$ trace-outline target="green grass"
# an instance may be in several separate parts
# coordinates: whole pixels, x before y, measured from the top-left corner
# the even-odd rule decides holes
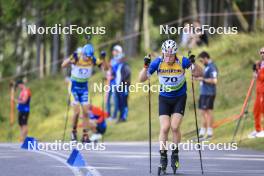
[[[215,120],[221,119],[232,115],[239,114],[241,108],[252,76],[251,66],[253,62],[259,58],[258,51],[264,42],[264,33],[258,33],[256,34],[244,34],[224,36],[216,38],[210,43],[210,47],[204,47],[193,50],[193,53],[197,55],[200,51],[205,50],[209,52],[219,69],[219,82],[217,88],[218,92],[215,103]],[[29,121],[29,135],[37,137],[40,141],[50,141],[62,138],[65,119],[67,94],[66,85],[62,76],[43,78],[29,82],[29,86],[32,90],[32,109]],[[109,122],[107,131],[105,137],[105,141],[144,141],[148,140],[148,93],[138,92],[136,93],[131,93],[129,97],[129,113],[128,122],[119,124]],[[252,100],[249,109],[249,116],[245,123],[245,127],[243,133],[239,132],[237,140],[241,138],[240,146],[255,149],[264,150],[264,146],[259,144],[263,143],[263,139],[246,139],[247,134],[253,130],[252,106],[253,102]],[[7,90],[8,88],[5,84],[0,93],[0,97],[4,103],[0,110],[1,118],[0,126],[1,130],[0,141],[8,141],[8,134],[10,130],[8,122],[9,108]],[[182,133],[186,133],[195,129],[191,89],[190,84],[190,73],[187,73],[188,89],[188,97],[185,116],[182,125]],[[212,142],[230,142],[237,121],[233,122],[220,127],[215,130],[215,136]],[[152,93],[152,132],[153,140],[157,141],[159,132],[158,109],[158,93]],[[136,83],[139,71],[142,67],[142,56],[129,61],[132,71],[132,83]],[[100,93],[91,92],[92,101],[94,105],[101,106],[102,100]],[[90,81],[90,86],[95,82],[101,82],[101,74],[97,73]],[[19,133],[19,129],[16,124],[12,130],[14,134],[13,141],[17,141]],[[199,84],[195,83],[196,99],[198,99]],[[159,82],[154,75],[151,80],[152,85]],[[70,131],[70,123],[68,123],[67,138]],[[189,139],[184,136],[184,140]]]

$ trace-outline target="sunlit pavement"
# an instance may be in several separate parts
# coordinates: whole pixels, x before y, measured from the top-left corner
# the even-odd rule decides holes
[[[149,152],[148,143],[144,142],[115,142],[111,143],[105,143],[106,150],[102,151],[81,151],[82,156],[85,158],[87,167],[79,168],[73,167],[67,164],[66,161],[70,154],[70,151],[28,151],[20,148],[20,144],[0,144],[0,167],[1,175],[10,176],[24,175],[27,176],[61,175],[65,176],[72,175],[82,175],[89,176],[93,175],[112,176],[120,176],[124,175],[129,176],[142,176],[149,175]],[[211,151],[207,150],[202,152],[203,162],[205,175],[246,175],[264,175],[264,152],[250,150],[240,149],[236,151]],[[199,155],[198,151],[180,151],[180,167],[178,171],[178,175],[201,175]],[[157,168],[159,161],[158,144],[153,144],[152,151],[152,175],[157,175]],[[170,167],[170,151],[168,156],[169,160],[167,172],[171,173],[172,171]]]

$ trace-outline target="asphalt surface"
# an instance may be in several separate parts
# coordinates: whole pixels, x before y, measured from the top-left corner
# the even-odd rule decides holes
[[[49,151],[28,151],[20,148],[20,144],[10,144],[4,143],[0,144],[0,175],[11,176],[23,175],[24,176],[54,176],[72,176],[70,175],[79,176],[138,176],[157,175],[157,167],[159,163],[158,144],[153,144],[152,151],[152,174],[149,173],[149,162],[148,143],[142,142],[130,142],[126,143],[116,142],[114,143],[105,143],[105,151],[100,151],[96,150],[90,151],[86,151],[82,150],[81,153],[86,161],[87,167],[78,168],[68,165],[66,161],[70,154],[70,151]],[[202,152],[204,171],[204,175],[247,176],[264,175],[264,152],[241,149],[234,151],[212,151],[206,150]],[[176,175],[201,175],[199,156],[198,152],[194,150],[195,151],[180,151],[180,167]],[[167,172],[171,175],[172,171],[170,167],[170,160],[169,162]]]

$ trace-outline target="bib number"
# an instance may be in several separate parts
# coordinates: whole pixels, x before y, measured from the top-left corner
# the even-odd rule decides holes
[[[170,82],[174,83],[178,81],[177,77],[162,77],[165,79],[165,83],[169,83]]]

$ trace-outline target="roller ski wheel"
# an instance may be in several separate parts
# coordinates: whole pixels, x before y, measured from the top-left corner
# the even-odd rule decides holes
[[[161,156],[160,161],[160,166],[158,168],[158,175],[166,175],[166,170],[168,162],[167,153],[167,151],[160,151]]]
[[[158,169],[158,176],[164,175],[168,174],[166,172],[166,168],[164,168],[161,166],[159,166]]]

